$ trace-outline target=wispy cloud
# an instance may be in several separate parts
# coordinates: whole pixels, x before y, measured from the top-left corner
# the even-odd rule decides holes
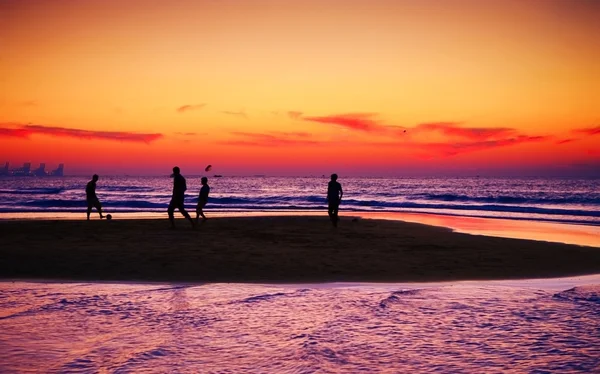
[[[0,128],[0,137],[16,137],[25,138],[29,137],[30,134],[31,136],[31,132],[27,130],[19,128],[13,129],[15,128]]]
[[[517,130],[506,127],[463,127],[460,122],[438,122],[422,123],[412,127],[404,126],[382,124],[376,117],[377,113],[353,113],[351,114],[343,114],[324,116],[300,116],[302,120],[340,126],[352,130],[364,132],[375,133],[388,136],[390,135],[401,136],[408,132],[409,134],[435,132],[442,134],[448,137],[477,140],[491,140],[500,138],[504,138],[517,135]]]
[[[430,131],[438,132],[450,137],[457,137],[478,140],[483,140],[509,136],[516,134],[516,130],[512,128],[498,127],[488,127],[484,128],[468,127],[461,127],[459,122],[437,122],[433,123],[427,123],[419,124],[410,131],[415,131],[419,132],[424,131]]]
[[[525,143],[538,142],[547,140],[550,137],[544,136],[528,136],[522,135],[516,137],[493,140],[474,141],[472,142],[428,143],[420,144],[419,147],[423,147],[428,150],[430,150],[442,155],[452,156],[457,154],[508,146],[511,146]]]
[[[558,145],[569,143],[580,139],[574,138],[566,138],[568,139],[564,139],[558,140],[554,143]]]
[[[186,136],[190,136],[203,135],[207,135],[205,134],[200,134],[193,132],[174,132],[175,135]]]
[[[353,130],[357,130],[366,132],[381,131],[384,127],[379,124],[374,118],[377,115],[373,113],[350,113],[346,114],[341,114],[325,116],[302,116],[302,120],[320,123],[333,125]]]
[[[184,105],[178,108],[177,107],[177,112],[182,113],[189,111],[198,110],[199,110],[205,107],[207,105],[203,103],[203,104],[188,105]]]
[[[287,114],[290,119],[296,120],[301,118],[303,114],[303,112],[297,111],[288,111]]]
[[[582,128],[572,130],[573,133],[580,134],[589,135],[591,136],[600,134],[600,126],[594,126],[596,127]]]
[[[221,144],[227,145],[246,146],[272,147],[277,146],[292,146],[321,145],[326,143],[308,139],[312,135],[305,133],[281,133],[277,132],[267,133],[230,132],[230,133],[240,139],[235,139],[221,142]]]
[[[91,140],[93,139],[100,140],[106,140],[126,142],[137,142],[150,143],[163,137],[163,135],[158,133],[148,134],[150,133],[141,133],[113,131],[96,131],[59,127],[38,125],[8,124],[0,124],[5,126],[8,125],[14,128],[0,128],[0,136],[18,136],[24,138],[28,138],[32,135],[45,135],[59,137],[66,137]]]
[[[307,138],[312,137],[312,134],[305,132],[275,132],[270,132],[270,134],[274,135],[278,135],[288,137],[292,137]]]
[[[447,157],[465,153],[496,148],[516,145],[526,143],[539,142],[548,140],[551,137],[545,136],[529,136],[522,135],[514,137],[492,140],[477,140],[457,142],[412,142],[412,141],[400,143],[391,141],[371,143],[381,147],[389,147],[401,149],[409,149],[417,155],[422,158]]]
[[[248,118],[247,113],[246,115],[245,111],[241,110],[242,111],[221,111],[221,113],[232,116],[234,116],[246,119]]]

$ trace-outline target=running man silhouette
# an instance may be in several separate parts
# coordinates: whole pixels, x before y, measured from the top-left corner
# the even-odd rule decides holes
[[[96,174],[94,174],[91,181],[88,182],[86,188],[87,213],[87,220],[90,220],[90,216],[93,206],[97,209],[101,219],[104,218],[102,212],[102,208],[99,200],[96,194],[96,183],[100,177]]]
[[[328,204],[328,213],[332,223],[335,228],[339,220],[338,215],[338,211],[341,201],[343,194],[342,185],[337,181],[338,177],[336,173],[331,175],[331,180],[328,184],[327,198]]]
[[[202,176],[201,181],[202,186],[200,190],[198,204],[196,210],[196,222],[198,222],[199,216],[202,216],[203,220],[203,221],[207,219],[204,214],[203,211],[204,206],[207,204],[210,190],[210,188],[207,183],[208,180],[207,177],[203,177]]]
[[[171,228],[175,229],[174,215],[174,211],[176,207],[179,210],[181,214],[189,220],[193,227],[195,226],[194,222],[190,216],[185,209],[184,204],[185,192],[187,188],[185,178],[181,175],[179,167],[173,167],[173,173],[171,176],[174,180],[173,187],[173,191],[172,198],[168,207],[168,214],[171,225]]]

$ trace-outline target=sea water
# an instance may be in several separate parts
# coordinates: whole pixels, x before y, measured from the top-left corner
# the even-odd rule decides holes
[[[514,372],[547,373],[600,372],[600,275],[561,280],[472,282],[432,284],[334,284],[288,285],[210,284],[201,285],[167,284],[74,284],[8,282],[0,283],[0,372],[159,373],[175,372],[190,373],[257,373],[458,372],[487,373]]]
[[[345,190],[341,210],[353,212],[412,212],[467,216],[551,221],[592,225],[600,225],[600,179],[523,178],[339,178]],[[218,212],[241,212],[310,211],[326,209],[326,192],[328,179],[324,177],[226,177],[209,179],[211,193],[207,211]],[[0,216],[5,213],[30,213],[54,212],[81,212],[85,210],[85,186],[89,178],[80,177],[46,178],[24,177],[2,177],[0,181]],[[102,176],[97,186],[97,194],[106,210],[112,213],[126,212],[149,213],[166,211],[172,191],[172,180],[168,177],[110,177]],[[196,204],[200,187],[200,177],[187,176],[187,205],[192,209]]]

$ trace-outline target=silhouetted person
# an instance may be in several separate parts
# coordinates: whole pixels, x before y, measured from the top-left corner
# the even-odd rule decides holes
[[[341,201],[343,194],[342,186],[337,180],[338,177],[336,173],[331,175],[331,180],[328,184],[327,198],[328,204],[328,213],[332,223],[336,228],[339,219],[338,216],[338,211]]]
[[[101,219],[104,218],[102,212],[102,208],[99,200],[96,195],[96,183],[100,177],[98,175],[94,174],[91,181],[87,183],[86,190],[87,212],[87,220],[89,220],[92,209],[94,207],[96,208],[99,214]]]
[[[201,181],[202,186],[200,190],[198,204],[196,210],[196,222],[198,222],[199,216],[202,216],[203,220],[207,219],[204,214],[203,211],[204,206],[207,204],[210,190],[210,188],[207,183],[208,180],[207,177],[203,177],[202,176]]]
[[[190,216],[185,209],[184,202],[185,192],[187,188],[185,179],[180,173],[179,167],[173,167],[173,173],[171,176],[174,180],[172,198],[169,205],[168,210],[168,214],[172,229],[175,228],[174,215],[174,211],[176,207],[182,214],[185,217],[189,220],[194,228],[194,222]]]

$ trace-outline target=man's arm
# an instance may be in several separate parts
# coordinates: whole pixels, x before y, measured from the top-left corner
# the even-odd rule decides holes
[[[339,194],[339,200],[341,201],[343,194],[343,192],[341,184],[340,183]]]

